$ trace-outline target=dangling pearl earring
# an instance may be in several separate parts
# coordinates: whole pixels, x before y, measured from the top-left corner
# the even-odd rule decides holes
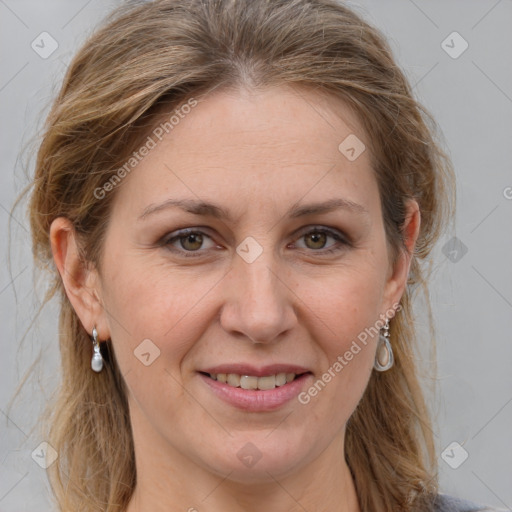
[[[386,323],[383,328],[383,332],[380,333],[378,342],[374,365],[375,370],[382,372],[389,370],[394,364],[394,359],[392,347],[389,340],[389,319],[386,319]]]
[[[98,340],[98,336],[97,331],[95,326],[92,331],[93,341],[93,355],[91,361],[91,366],[92,370],[98,373],[102,371],[103,365],[103,360],[102,356],[100,352],[100,346]]]

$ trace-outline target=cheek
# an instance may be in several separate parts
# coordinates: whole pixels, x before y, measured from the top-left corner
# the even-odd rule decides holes
[[[219,277],[216,273],[210,273],[199,276],[190,269],[181,271],[164,264],[156,264],[145,258],[126,258],[111,259],[111,263],[105,266],[108,286],[105,292],[105,305],[117,358],[123,373],[129,369],[140,370],[140,362],[135,357],[140,347],[148,346],[156,354],[169,352],[169,342],[172,341],[172,361],[167,358],[166,363],[179,362],[189,349],[191,341],[200,338],[202,313],[209,300],[208,291],[214,289]]]
[[[377,265],[362,265],[361,267],[341,270],[328,279],[310,281],[307,305],[310,310],[309,318],[311,323],[307,328],[319,346],[321,356],[320,371],[313,386],[308,389],[302,398],[302,403],[307,406],[310,402],[314,410],[322,410],[319,416],[324,416],[332,421],[332,425],[344,424],[352,413],[363,394],[371,374],[374,361],[375,343],[379,324],[375,325],[381,313],[382,293],[384,280],[382,269]]]
[[[381,312],[384,284],[383,271],[375,265],[365,265],[358,268],[354,267],[343,269],[321,280],[312,280],[308,283],[307,304],[317,319],[318,323],[325,331],[326,336],[323,337],[330,346],[331,350],[343,349],[346,344],[350,345],[350,340],[356,338],[361,331],[375,324]]]

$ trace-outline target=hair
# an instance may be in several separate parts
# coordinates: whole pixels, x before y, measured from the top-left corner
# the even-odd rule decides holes
[[[437,137],[437,124],[416,99],[384,36],[355,12],[334,0],[160,0],[125,4],[109,15],[74,56],[47,119],[36,159],[29,210],[35,267],[49,272],[45,303],[57,295],[60,299],[59,337],[62,381],[47,410],[48,440],[60,457],[47,471],[59,510],[120,512],[126,509],[136,482],[136,466],[125,386],[109,339],[101,345],[106,367],[98,375],[90,370],[91,340],[68,299],[52,256],[49,234],[52,221],[61,215],[72,221],[84,263],[95,266],[101,274],[102,251],[115,189],[98,200],[94,191],[110,181],[163,116],[185,102],[216,90],[245,87],[253,90],[286,84],[336,96],[354,109],[364,129],[372,165],[379,188],[387,241],[395,253],[406,250],[402,234],[408,198],[417,200],[421,212],[421,226],[401,307],[389,327],[396,365],[389,372],[373,372],[363,396],[346,427],[345,456],[354,480],[361,509],[386,512],[427,510],[438,489],[436,457],[430,414],[420,384],[412,301],[417,289],[426,290],[429,255],[453,211],[453,168]]]

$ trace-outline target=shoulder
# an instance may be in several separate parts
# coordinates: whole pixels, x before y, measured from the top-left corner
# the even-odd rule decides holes
[[[445,494],[439,493],[434,502],[433,512],[498,512],[506,510],[504,509],[500,509],[466,500]]]

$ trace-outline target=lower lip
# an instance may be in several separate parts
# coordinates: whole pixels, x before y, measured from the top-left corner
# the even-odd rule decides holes
[[[203,374],[199,374],[202,379],[219,398],[231,405],[246,411],[255,412],[270,411],[278,409],[298,395],[303,389],[307,380],[313,375],[308,373],[300,376],[293,381],[285,384],[285,385],[268,390],[246,390],[241,388],[237,388],[213,379]]]

